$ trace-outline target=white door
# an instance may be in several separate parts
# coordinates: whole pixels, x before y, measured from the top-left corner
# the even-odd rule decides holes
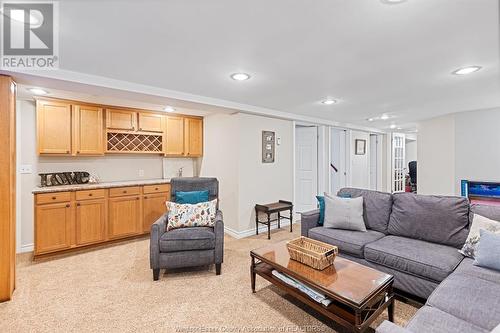
[[[378,138],[376,134],[370,134],[370,169],[370,189],[373,190],[377,190],[378,188]]]
[[[331,154],[330,169],[330,180],[331,178],[330,190],[332,194],[336,194],[340,189],[347,186],[347,171],[346,167],[347,165],[346,161],[347,161],[346,155],[347,151],[346,146],[346,130],[334,128],[331,129],[330,144],[331,149],[330,156]]]
[[[392,193],[405,192],[405,134],[401,133],[393,133],[392,136]]]
[[[296,212],[303,212],[315,209],[317,206],[315,197],[317,194],[318,184],[318,154],[317,150],[318,145],[317,141],[317,127],[310,127],[296,126],[295,148],[296,150],[295,159],[296,179],[295,196],[296,200],[295,207]]]

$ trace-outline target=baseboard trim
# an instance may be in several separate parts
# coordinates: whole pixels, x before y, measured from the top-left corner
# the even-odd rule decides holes
[[[23,253],[30,252],[34,251],[34,244],[33,243],[29,244],[21,245],[20,249],[18,253]]]
[[[241,231],[237,231],[228,227],[225,227],[224,230],[227,234],[237,239],[245,238],[247,237],[254,236],[255,234],[255,228],[252,228],[247,230]],[[263,225],[259,225],[259,234],[263,233],[267,233],[267,226]],[[280,224],[281,229],[288,229],[290,222],[288,221],[284,221]],[[277,229],[278,227],[276,223],[275,223],[271,225],[271,230]],[[298,221],[294,222],[293,223],[293,227],[297,225]]]

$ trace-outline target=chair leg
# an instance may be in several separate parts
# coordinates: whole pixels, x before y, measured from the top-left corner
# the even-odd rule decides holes
[[[216,268],[216,275],[220,275],[221,273],[221,264],[219,263],[220,264],[215,264]]]
[[[158,281],[159,280],[160,270],[161,269],[153,269],[153,279],[154,281]]]

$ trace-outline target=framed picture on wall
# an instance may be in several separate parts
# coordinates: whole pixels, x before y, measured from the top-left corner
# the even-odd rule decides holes
[[[358,155],[365,155],[366,153],[366,140],[362,139],[355,139],[355,154]]]
[[[274,163],[275,157],[275,132],[269,131],[262,131],[262,163]]]

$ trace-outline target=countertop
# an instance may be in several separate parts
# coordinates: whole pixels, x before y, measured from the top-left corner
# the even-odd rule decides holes
[[[170,183],[170,179],[153,179],[149,180],[143,180],[125,181],[107,182],[103,182],[91,184],[81,184],[65,185],[45,187],[38,187],[34,188],[32,192],[33,194],[44,193],[48,193],[69,191],[73,191],[95,189],[112,188],[117,187],[134,186],[149,185],[162,184],[166,184]]]

